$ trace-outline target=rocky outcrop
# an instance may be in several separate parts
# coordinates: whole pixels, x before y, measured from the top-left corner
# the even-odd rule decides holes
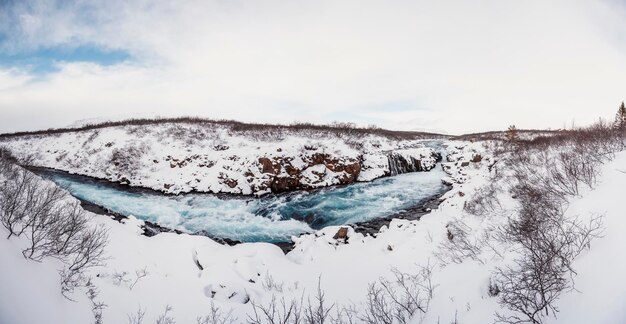
[[[354,183],[358,177],[361,167],[360,161],[357,159],[334,157],[325,153],[315,153],[311,155],[300,156],[296,158],[292,158],[277,156],[270,159],[269,157],[262,157],[258,159],[259,167],[266,180],[260,184],[258,190],[271,189],[271,191],[276,193],[301,189],[309,189],[332,185]]]
[[[395,175],[412,172],[427,171],[431,170],[441,158],[440,154],[433,151],[415,150],[402,150],[400,151],[394,151],[387,154],[389,169],[388,175]]]
[[[392,151],[380,156],[371,156],[355,158],[333,156],[327,153],[321,153],[303,154],[297,157],[271,156],[262,157],[258,159],[258,167],[265,180],[252,191],[257,192],[267,190],[276,193],[302,189],[310,189],[333,185],[340,185],[353,183],[357,181],[369,181],[382,176],[391,176],[411,172],[428,171],[435,167],[436,163],[441,159],[441,155],[428,148],[417,148]],[[360,175],[363,170],[371,173],[372,169],[377,172],[364,177]]]

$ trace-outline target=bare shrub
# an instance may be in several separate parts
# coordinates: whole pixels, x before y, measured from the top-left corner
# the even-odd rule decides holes
[[[352,123],[336,122],[329,124],[295,123],[288,125],[248,123],[239,122],[232,120],[215,120],[196,117],[179,117],[175,118],[133,119],[119,121],[114,121],[85,125],[80,127],[51,129],[36,131],[20,132],[0,134],[0,139],[28,136],[51,135],[73,132],[100,129],[110,127],[127,126],[127,133],[139,135],[147,131],[148,127],[136,127],[139,126],[169,124],[180,124],[197,125],[208,129],[218,127],[226,127],[231,132],[245,135],[260,136],[266,135],[270,137],[282,139],[286,131],[303,134],[310,133],[316,133],[325,136],[330,134],[354,136],[372,134],[394,139],[444,138],[448,136],[434,133],[407,131],[396,131],[378,128],[366,127],[358,127]]]
[[[148,152],[150,148],[148,144],[144,143],[136,144],[131,143],[121,148],[114,148],[111,154],[110,160],[110,164],[113,164],[118,171],[129,175],[133,175],[140,169],[141,165],[141,157]]]
[[[142,324],[145,316],[146,310],[139,307],[136,313],[130,314],[127,315],[128,320],[127,323],[130,324]]]
[[[62,292],[65,294],[72,292],[75,287],[79,285],[82,280],[83,273],[89,268],[102,265],[104,260],[104,249],[108,241],[108,234],[105,228],[101,226],[97,226],[82,231],[77,235],[78,239],[74,240],[72,244],[63,252],[52,256],[59,258],[64,262],[65,266],[61,273]]]
[[[425,314],[428,310],[430,301],[433,297],[436,286],[433,282],[432,277],[434,266],[428,264],[427,266],[421,267],[419,272],[415,275],[401,272],[396,269],[392,270],[394,278],[392,282],[382,277],[378,282],[372,284],[368,287],[366,307],[364,314],[359,315],[359,319],[368,324],[390,324],[399,323],[403,324],[408,323],[416,314]]]
[[[14,235],[19,236],[25,229],[25,225],[28,214],[28,206],[32,206],[37,199],[38,185],[37,177],[33,174],[24,170],[20,169],[17,166],[11,165],[4,170],[3,175],[5,179],[0,189],[0,207],[1,209],[0,222],[9,232],[7,239]]]
[[[569,197],[580,195],[580,185],[594,187],[601,163],[613,158],[620,146],[620,141],[615,132],[604,124],[599,123],[593,126],[546,138],[539,137],[527,142],[520,142],[515,152],[515,156],[509,160],[512,172],[511,192],[518,202],[518,212],[499,228],[497,235],[499,241],[511,245],[517,256],[511,264],[496,269],[489,293],[498,296],[499,303],[513,312],[511,313],[496,312],[497,321],[505,323],[543,323],[546,317],[555,316],[558,312],[556,302],[564,292],[574,287],[574,277],[576,273],[572,265],[574,261],[584,250],[589,248],[592,240],[600,236],[602,232],[602,217],[593,215],[586,222],[577,216],[566,216]]]
[[[92,305],[92,311],[94,318],[94,324],[103,324],[103,315],[102,313],[103,309],[107,307],[107,305],[100,301],[97,301],[97,299],[99,292],[93,283],[89,279],[85,285],[87,289],[87,296],[90,301]]]
[[[99,136],[100,132],[99,130],[93,130],[87,139],[83,142],[82,147],[84,147],[88,144],[92,142]]]
[[[175,324],[176,322],[173,317],[172,318],[169,314],[173,309],[170,305],[166,305],[164,311],[158,317],[156,321],[156,324]]]
[[[278,300],[274,294],[269,303],[265,305],[255,303],[252,299],[250,302],[253,308],[253,315],[249,316],[248,323],[253,324],[272,324],[276,323],[287,324],[319,324],[330,323],[337,320],[331,317],[331,311],[335,308],[335,304],[328,305],[325,298],[325,294],[321,288],[321,279],[320,277],[313,301],[309,296],[306,306],[304,302],[304,290],[299,300],[295,298],[287,300],[283,297]]]
[[[281,293],[283,292],[284,283],[276,281],[273,277],[269,272],[267,272],[262,281],[262,287],[267,291],[275,291]]]
[[[129,285],[129,289],[132,290],[134,287],[140,280],[148,275],[148,273],[145,267],[141,269],[135,271],[135,280]]]
[[[232,310],[228,312],[225,312],[215,305],[216,304],[212,301],[209,315],[202,317],[197,317],[197,324],[228,324],[236,322],[238,319],[232,316]]]
[[[464,210],[471,214],[478,216],[484,216],[495,211],[497,209],[502,207],[497,197],[497,196],[499,190],[492,181],[490,184],[480,188],[478,188],[466,202],[464,205]]]
[[[0,222],[8,231],[8,239],[14,236],[25,236],[28,244],[22,252],[25,257],[32,260],[40,261],[47,257],[51,257],[61,260],[65,266],[60,272],[63,295],[70,292],[83,281],[82,275],[86,269],[100,264],[103,260],[104,248],[108,239],[107,231],[101,226],[88,226],[88,219],[78,202],[69,200],[67,193],[57,186],[47,182],[16,165],[2,168],[3,184],[0,188]]]
[[[579,218],[569,219],[562,217],[545,221],[539,229],[531,234],[527,234],[522,238],[517,238],[524,248],[520,257],[516,258],[512,266],[496,269],[496,281],[500,290],[498,302],[517,313],[513,315],[496,314],[498,321],[506,323],[543,323],[543,318],[551,315],[555,317],[558,310],[555,303],[564,291],[573,288],[573,277],[576,273],[572,267],[572,263],[585,249],[589,248],[592,240],[600,236],[602,227],[601,217],[594,217],[587,223],[583,223]]]
[[[325,299],[325,294],[321,288],[321,279],[322,278],[318,279],[318,284],[313,304],[309,296],[308,305],[305,310],[304,315],[305,323],[312,324],[323,324],[329,322],[329,317],[330,313],[335,306],[334,304],[327,306]]]
[[[256,303],[250,299],[250,303],[253,308],[253,314],[249,316],[248,323],[253,324],[278,324],[276,323],[285,324],[296,324],[303,323],[302,320],[303,296],[300,300],[294,299],[287,301],[283,296],[279,301],[274,294],[272,296],[271,301],[266,305]]]
[[[466,224],[458,219],[452,222],[451,222],[446,225],[447,235],[447,240],[442,241],[435,255],[442,264],[455,263],[461,263],[468,258],[483,264],[485,263],[479,256],[481,253],[483,243],[476,239],[471,235],[472,229]]]

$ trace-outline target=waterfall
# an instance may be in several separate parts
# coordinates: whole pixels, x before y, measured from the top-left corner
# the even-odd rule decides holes
[[[424,171],[421,161],[422,160],[416,159],[412,156],[404,156],[400,154],[393,152],[387,153],[389,167],[389,171],[391,176],[411,172]]]
[[[403,149],[394,151],[390,151],[386,153],[389,169],[389,173],[387,174],[392,176],[405,173],[423,171],[429,171],[435,167],[437,162],[441,162],[442,158],[442,154],[429,148],[418,148],[416,149]]]

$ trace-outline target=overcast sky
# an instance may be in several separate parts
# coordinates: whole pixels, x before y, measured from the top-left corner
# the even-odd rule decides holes
[[[188,115],[249,121],[286,123],[294,121],[328,122],[335,120],[378,125],[389,129],[438,131],[459,133],[506,128],[510,123],[522,128],[558,128],[613,117],[620,102],[626,98],[626,0],[560,0],[424,1],[364,0],[294,1],[164,0],[42,1],[0,0],[0,133],[63,126],[82,119]]]

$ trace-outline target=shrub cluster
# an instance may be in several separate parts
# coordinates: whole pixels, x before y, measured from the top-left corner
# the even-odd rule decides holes
[[[35,131],[20,132],[0,134],[0,139],[21,136],[47,135],[90,130],[121,126],[133,126],[154,125],[170,123],[201,125],[210,129],[219,126],[227,127],[232,133],[244,134],[261,135],[265,134],[268,138],[276,138],[282,136],[286,132],[292,132],[301,133],[305,132],[320,133],[330,133],[338,135],[358,135],[362,136],[372,134],[394,139],[414,139],[440,137],[445,137],[444,135],[424,132],[404,131],[397,131],[382,129],[372,125],[365,127],[359,127],[352,123],[336,122],[328,124],[317,124],[302,122],[296,122],[288,125],[253,123],[247,123],[230,120],[210,119],[195,117],[178,117],[176,118],[152,118],[132,119],[91,124],[79,127],[69,128],[60,128]]]
[[[608,124],[599,123],[592,126],[549,137],[538,137],[528,141],[521,140],[515,143],[509,162],[512,172],[511,194],[518,201],[518,212],[498,229],[498,238],[502,243],[514,245],[518,255],[510,265],[496,269],[492,291],[497,291],[500,304],[513,311],[513,315],[496,313],[498,321],[506,323],[543,323],[546,317],[555,316],[558,311],[555,303],[563,292],[573,287],[574,270],[572,264],[576,257],[589,247],[592,240],[600,236],[602,229],[602,217],[593,216],[585,220],[579,217],[566,214],[568,201],[579,194],[582,187],[594,187],[602,164],[614,157],[615,153],[624,149],[623,136]]]
[[[7,239],[14,237],[25,237],[28,243],[22,252],[24,257],[36,261],[40,261],[48,257],[55,258],[63,262],[65,267],[61,272],[61,280],[63,293],[71,292],[82,280],[82,275],[85,269],[100,264],[103,258],[104,249],[108,238],[106,230],[102,227],[89,226],[87,216],[78,202],[68,199],[68,194],[57,186],[45,181],[32,173],[12,163],[11,158],[0,158],[0,223],[8,232]]]

